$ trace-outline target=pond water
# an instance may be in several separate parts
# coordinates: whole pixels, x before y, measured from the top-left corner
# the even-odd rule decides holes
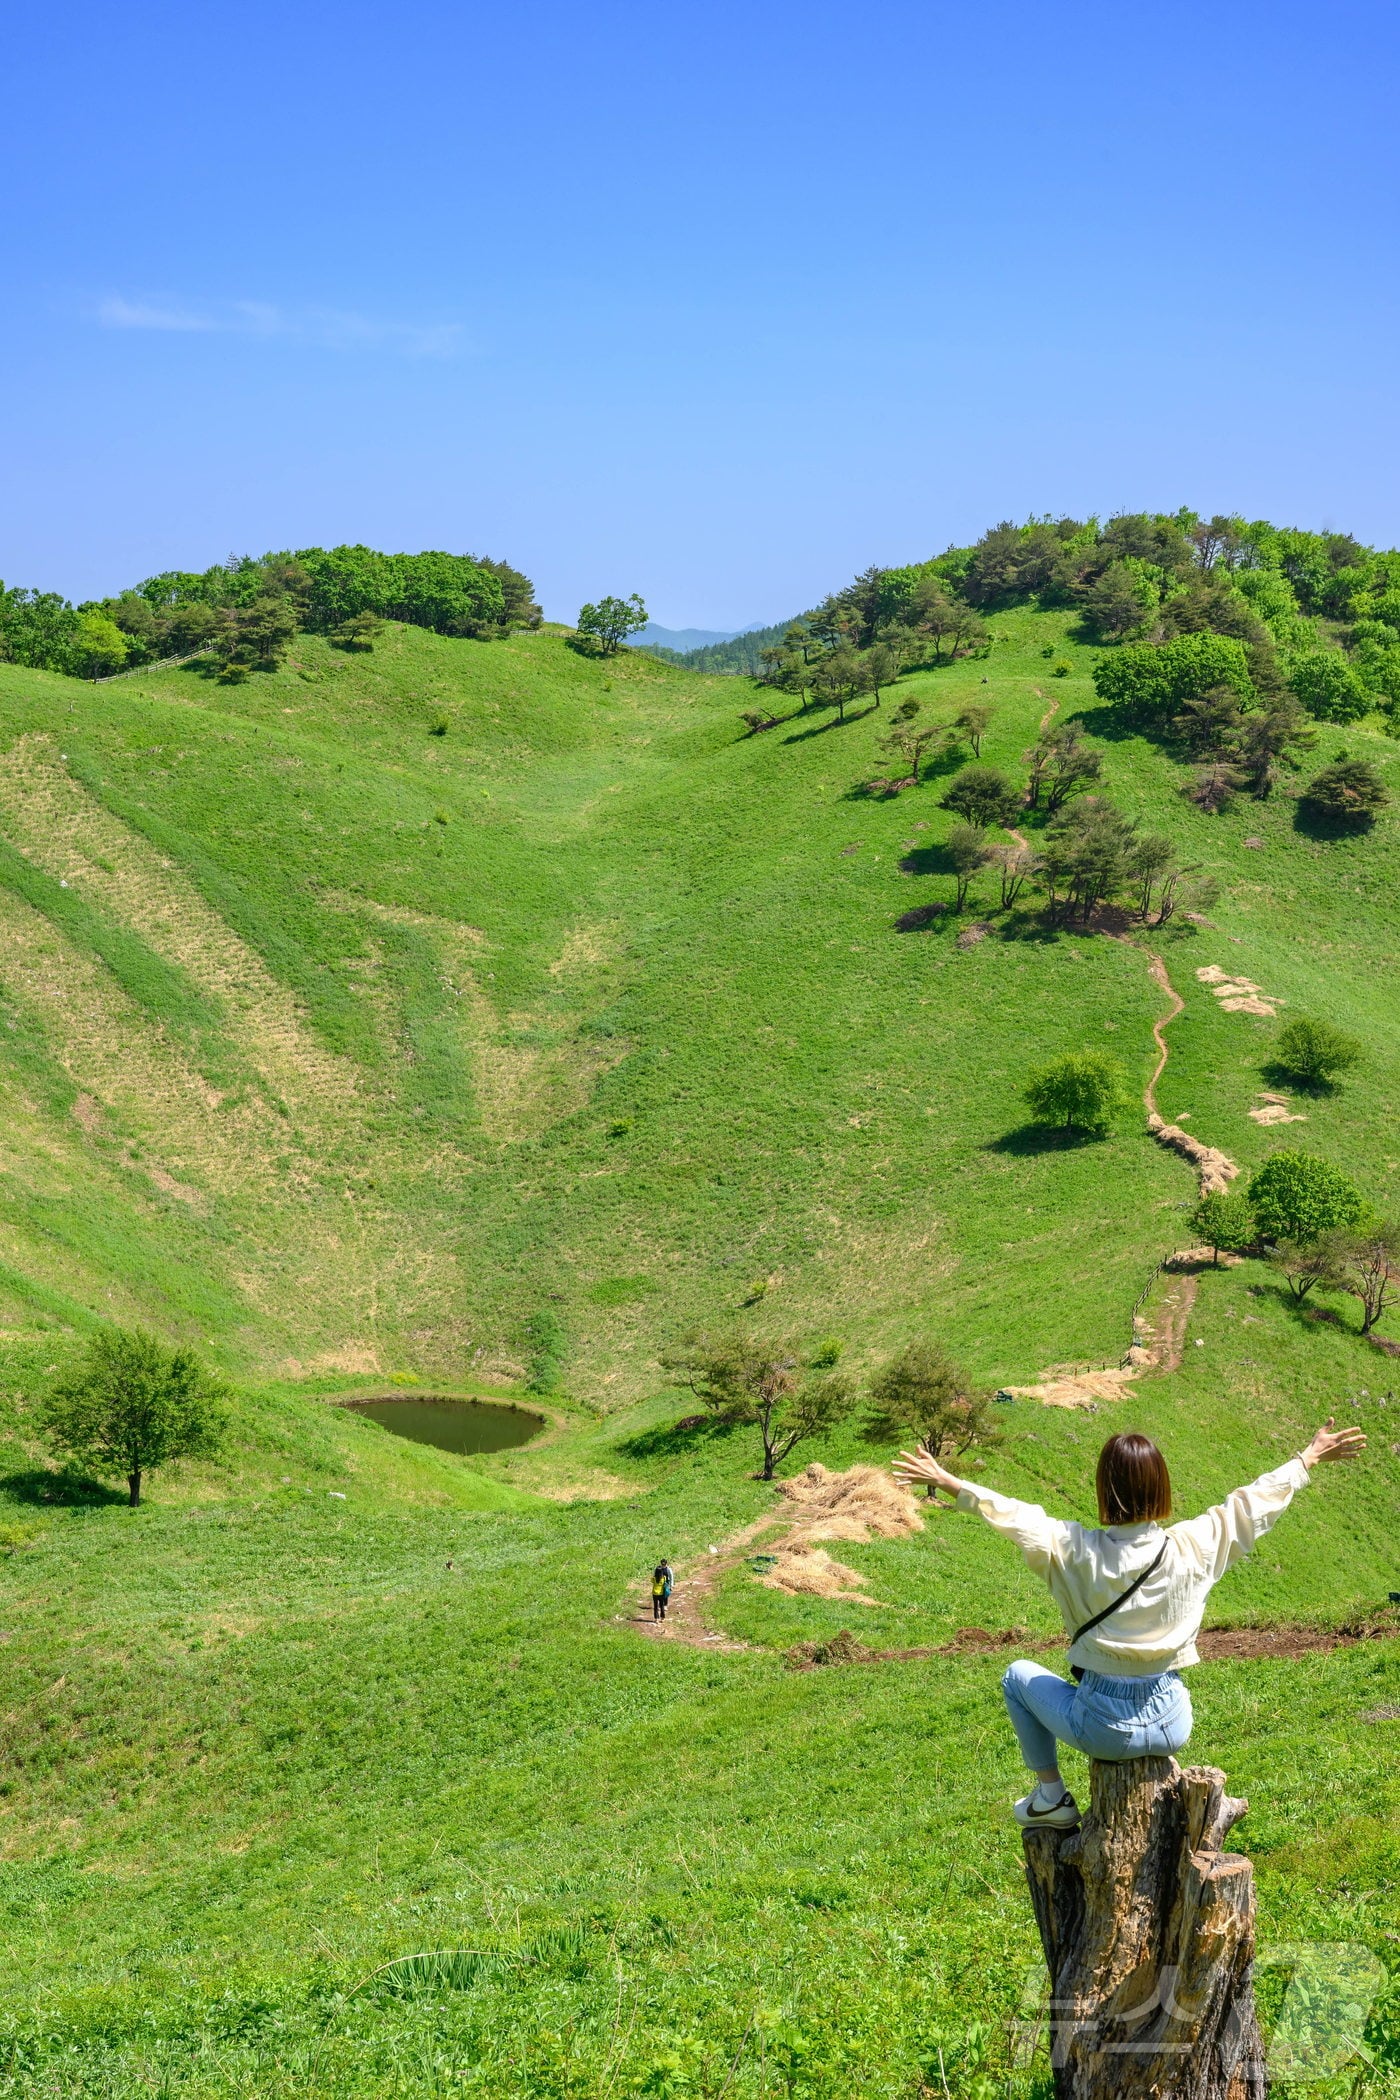
[[[486,1453],[524,1445],[545,1426],[543,1417],[513,1405],[424,1395],[403,1396],[393,1395],[344,1402],[345,1406],[372,1419],[396,1435],[458,1454]]]

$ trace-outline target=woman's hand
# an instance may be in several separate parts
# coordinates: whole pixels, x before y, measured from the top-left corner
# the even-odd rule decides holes
[[[903,1452],[892,1468],[896,1480],[905,1487],[921,1484],[944,1488],[955,1496],[962,1484],[958,1478],[946,1470],[921,1444],[917,1452]]]
[[[1333,1429],[1334,1417],[1329,1416],[1325,1425],[1316,1432],[1311,1442],[1301,1454],[1304,1462],[1310,1469],[1317,1464],[1347,1459],[1358,1455],[1366,1446],[1367,1438],[1360,1428],[1354,1427],[1338,1432]]]

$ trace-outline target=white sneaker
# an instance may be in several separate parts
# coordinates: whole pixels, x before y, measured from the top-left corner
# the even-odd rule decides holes
[[[1013,1812],[1017,1821],[1025,1828],[1073,1829],[1080,1823],[1080,1813],[1073,1796],[1066,1788],[1053,1803],[1047,1797],[1047,1790],[1038,1785],[1030,1794],[1016,1801]]]

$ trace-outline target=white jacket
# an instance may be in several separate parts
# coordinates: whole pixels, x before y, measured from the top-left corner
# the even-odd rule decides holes
[[[1309,1480],[1308,1466],[1297,1456],[1196,1518],[1165,1529],[1155,1521],[1092,1529],[1050,1517],[1040,1506],[1024,1503],[969,1482],[959,1482],[958,1507],[975,1512],[1018,1545],[1029,1568],[1046,1579],[1069,1635],[1101,1610],[1153,1561],[1166,1539],[1164,1561],[1126,1604],[1069,1649],[1069,1660],[1087,1670],[1110,1677],[1140,1677],[1177,1669],[1199,1661],[1195,1642],[1209,1591],[1228,1569],[1247,1554]]]

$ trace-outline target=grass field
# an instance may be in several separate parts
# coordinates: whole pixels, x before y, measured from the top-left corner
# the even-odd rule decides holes
[[[910,1542],[841,1546],[876,1605],[785,1597],[733,1568],[709,1608],[737,1648],[650,1641],[627,1624],[657,1553],[689,1572],[770,1504],[743,1439],[678,1433],[657,1358],[692,1321],[745,1320],[804,1345],[835,1332],[856,1375],[913,1333],[933,1331],[996,1385],[1125,1348],[1132,1302],[1155,1262],[1187,1237],[1193,1175],[1128,1116],[1104,1144],[1044,1148],[1023,1129],[1022,1076],[1058,1048],[1107,1044],[1140,1090],[1164,1003],[1139,946],[1003,920],[966,952],[947,929],[895,931],[909,905],[949,895],[937,778],[889,803],[865,797],[882,716],[799,719],[751,740],[737,730],[747,688],[636,657],[589,663],[548,632],[481,647],[396,627],[367,659],[301,637],[281,672],[223,688],[191,670],[140,673],[96,688],[0,665],[1,1318],[0,1773],[0,2091],[50,2095],[790,2095],[1043,2094],[1044,2061],[1018,2065],[1010,2032],[1036,1953],[1007,1803],[1020,1788],[992,1657],[791,1671],[785,1650],[849,1624],[871,1646],[941,1646],[961,1626],[1054,1632],[1045,1599],[988,1532],[946,1513]],[[986,755],[1012,768],[1053,700],[1105,737],[1107,787],[1220,875],[1214,923],[1152,938],[1184,1000],[1159,1105],[1244,1164],[1301,1141],[1387,1199],[1400,1052],[1395,997],[1397,825],[1351,842],[1309,837],[1287,797],[1211,819],[1187,808],[1168,759],[1095,715],[1087,652],[1054,614],[1000,615],[990,658],[900,682],[947,715],[973,696],[997,707]],[[1400,1410],[1387,1364],[1351,1330],[1300,1321],[1257,1263],[1201,1277],[1183,1361],[1113,1412],[1161,1437],[1190,1507],[1285,1456],[1334,1405],[1372,1433],[1366,1466],[1322,1479],[1214,1600],[1216,1623],[1340,1625],[1399,1589]],[[1197,1751],[1249,1793],[1264,1942],[1341,1941],[1400,1971],[1397,1734],[1400,1648],[1394,1639],[1196,1672]],[[47,1471],[29,1417],[51,1369],[108,1316],[194,1340],[236,1384],[235,1439],[226,1460],[157,1477],[142,1512]],[[409,1445],[324,1402],[355,1389],[507,1390],[524,1375],[539,1312],[562,1323],[566,1367],[540,1443],[468,1464]],[[1283,1130],[1250,1120],[1279,1023],[1222,1011],[1195,973],[1214,962],[1363,1037],[1365,1065]],[[1009,1407],[987,1477],[1082,1515],[1102,1418]],[[1377,1995],[1364,2058],[1306,2090],[1398,2089],[1400,1993]],[[1400,748],[1364,724],[1322,738],[1374,758],[1400,789]],[[809,1452],[836,1467],[881,1456],[854,1424]],[[399,1956],[468,1949],[439,1972],[378,1971]]]

